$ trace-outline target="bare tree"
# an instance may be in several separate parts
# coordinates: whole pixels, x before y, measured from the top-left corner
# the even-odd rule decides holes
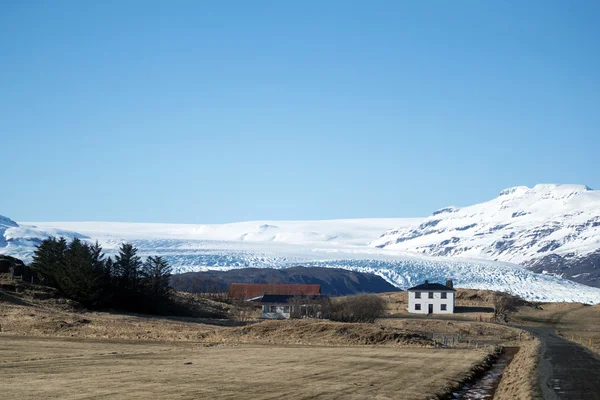
[[[386,304],[384,299],[374,294],[360,294],[358,295],[345,297],[337,299],[332,303],[331,319],[336,321],[347,322],[373,322],[378,318],[385,314]]]
[[[497,321],[504,322],[508,322],[509,313],[516,311],[519,305],[519,300],[517,297],[504,293],[496,293],[493,300],[494,308],[494,316]]]

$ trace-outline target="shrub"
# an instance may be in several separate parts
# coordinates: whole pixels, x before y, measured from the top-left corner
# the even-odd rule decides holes
[[[247,322],[257,318],[259,314],[259,310],[254,302],[243,301],[235,301],[231,309],[230,310],[230,314],[233,319],[240,322]]]
[[[361,294],[359,295],[351,296],[340,298],[333,302],[332,305],[331,320],[343,322],[373,322],[378,318],[384,315],[386,302],[379,296],[372,294]]]

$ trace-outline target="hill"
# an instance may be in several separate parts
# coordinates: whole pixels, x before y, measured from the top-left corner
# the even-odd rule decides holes
[[[16,258],[9,256],[4,255],[0,255],[0,273],[12,273],[13,271],[18,275],[20,275],[22,271],[26,268],[24,262]]]
[[[171,286],[178,291],[195,293],[208,291],[225,292],[229,283],[282,283],[305,284],[320,284],[322,293],[329,295],[347,295],[361,293],[377,293],[399,291],[399,289],[389,283],[382,278],[373,274],[356,272],[343,269],[311,267],[292,267],[284,269],[262,268],[244,268],[225,271],[214,270],[177,274],[171,277]]]

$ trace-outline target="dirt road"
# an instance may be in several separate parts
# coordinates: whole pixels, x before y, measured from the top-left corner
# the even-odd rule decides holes
[[[539,368],[540,384],[544,398],[548,400],[600,400],[600,360],[586,349],[555,334],[555,327],[522,327],[540,338],[542,345]]]

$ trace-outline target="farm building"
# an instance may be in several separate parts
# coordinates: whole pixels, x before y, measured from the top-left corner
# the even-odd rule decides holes
[[[288,319],[293,317],[298,318],[324,318],[327,312],[326,307],[329,303],[329,296],[319,295],[301,295],[279,294],[264,294],[260,300],[262,308],[262,318],[269,319]]]
[[[302,295],[309,296],[320,295],[321,291],[321,286],[318,284],[253,284],[233,283],[228,285],[228,296],[231,298],[241,300],[252,300],[257,299],[266,294],[275,295]]]
[[[455,292],[452,281],[448,280],[445,285],[437,283],[430,283],[426,280],[423,284],[407,289],[408,295],[408,313],[431,314],[450,314],[454,313],[455,303]]]

